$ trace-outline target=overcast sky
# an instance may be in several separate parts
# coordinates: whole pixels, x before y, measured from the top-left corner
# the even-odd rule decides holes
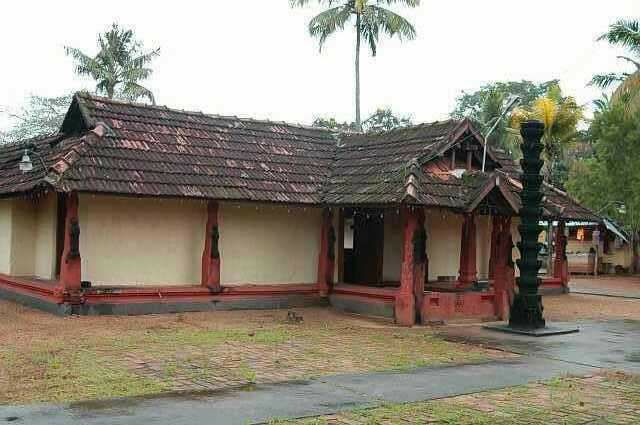
[[[86,1],[20,1],[4,1],[0,18],[0,107],[18,108],[29,94],[52,96],[84,88],[94,89],[91,81],[74,76],[71,59],[64,55],[63,46],[68,45],[96,54],[96,33],[106,30],[113,21],[132,28],[148,48],[159,46],[162,54],[153,64],[155,73],[146,84],[155,93],[158,104],[213,113],[309,123],[317,116],[335,116],[342,121],[353,119],[354,32],[351,27],[329,40],[320,54],[316,42],[307,35],[307,22],[320,8],[290,9],[288,0],[132,1],[111,0],[97,3]],[[417,40],[406,42],[382,39],[375,59],[365,50],[361,64],[363,117],[386,105],[399,113],[410,114],[417,123],[446,118],[461,90],[471,91],[490,81],[527,79],[538,81],[560,78],[563,90],[585,104],[600,96],[597,90],[585,86],[593,73],[625,69],[615,56],[622,53],[594,40],[618,17],[640,17],[640,0],[539,0],[532,2],[505,0],[424,0],[418,9],[395,9],[413,22],[417,30]]]

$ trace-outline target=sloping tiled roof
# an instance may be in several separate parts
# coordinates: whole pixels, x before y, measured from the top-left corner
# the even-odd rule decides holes
[[[461,177],[452,176],[442,155],[454,145],[469,139],[479,140],[470,120],[449,120],[399,129],[388,132],[340,135],[330,130],[275,122],[210,115],[146,105],[127,103],[84,94],[76,94],[63,126],[61,135],[30,141],[46,164],[46,173],[37,158],[33,158],[34,170],[23,175],[17,168],[25,143],[0,147],[0,196],[11,196],[47,187],[64,192],[73,191],[143,196],[156,196],[331,205],[374,205],[410,203],[464,210],[486,189],[495,173],[470,172]],[[594,215],[563,193],[549,188],[545,213],[558,214],[571,219],[594,219]],[[504,152],[490,149],[487,156],[509,180],[505,183],[517,195],[519,166]]]
[[[327,178],[335,144],[334,134],[326,130],[281,123],[208,115],[145,105],[131,104],[85,95],[75,95],[83,118],[90,125],[103,122],[111,129],[100,140],[89,143],[86,153],[80,157],[75,165],[63,174],[58,186],[65,191],[109,192],[122,194],[284,202],[295,203],[320,203],[321,186]]]
[[[404,195],[404,186],[410,162],[415,159],[427,157],[437,152],[452,141],[454,130],[460,125],[459,121],[449,120],[441,122],[426,124],[379,133],[355,134],[343,136],[337,148],[331,175],[324,191],[325,195],[324,200],[328,203],[400,203]]]

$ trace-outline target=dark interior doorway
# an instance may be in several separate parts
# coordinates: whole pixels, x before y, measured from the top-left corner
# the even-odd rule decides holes
[[[345,235],[344,260],[344,281],[348,283],[375,285],[381,285],[383,281],[384,219],[381,209],[345,209]]]

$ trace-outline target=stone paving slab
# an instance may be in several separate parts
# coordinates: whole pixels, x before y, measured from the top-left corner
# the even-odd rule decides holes
[[[513,361],[451,367],[424,368],[404,373],[381,373],[333,376],[322,379],[283,384],[261,385],[236,390],[153,398],[135,398],[95,402],[85,402],[62,405],[47,404],[30,406],[0,407],[0,418],[17,418],[16,422],[34,425],[75,425],[166,424],[201,425],[206,423],[225,424],[240,424],[265,422],[272,418],[280,418],[325,415],[354,408],[368,407],[387,402],[401,402],[427,400],[523,384],[536,380],[547,379],[562,373],[583,374],[594,373],[594,368],[557,361],[532,357]]]

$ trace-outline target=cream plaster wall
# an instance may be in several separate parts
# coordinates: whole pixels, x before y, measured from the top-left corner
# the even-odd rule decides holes
[[[94,286],[107,285],[166,285],[199,284],[201,276],[201,264],[206,218],[206,206],[205,202],[87,195],[80,194],[79,199],[79,218],[81,231],[80,248],[82,259],[82,279],[91,281]]]
[[[12,200],[0,200],[0,273],[6,274],[10,274],[11,270],[10,266],[11,264],[11,250],[12,228]]]
[[[429,259],[429,280],[437,280],[438,276],[457,276],[459,271],[460,245],[463,217],[446,210],[432,209],[434,210],[427,210],[426,218],[427,242],[427,255]]]
[[[266,205],[234,204],[222,203],[220,213],[220,248],[222,257],[221,274],[221,284],[314,283],[317,279],[317,269],[320,244],[322,213],[320,208],[283,207]]]
[[[57,198],[55,194],[51,193],[39,201],[36,207],[35,220],[35,239],[34,252],[35,256],[34,275],[44,279],[54,279],[56,260],[56,237],[57,215]]]
[[[383,281],[392,282],[400,282],[402,257],[403,231],[400,215],[396,210],[387,210],[384,215],[384,238],[383,261]]]
[[[11,267],[10,274],[16,276],[30,276],[34,275],[35,265],[35,248],[36,226],[36,206],[32,200],[13,200],[12,217],[11,258]]]

